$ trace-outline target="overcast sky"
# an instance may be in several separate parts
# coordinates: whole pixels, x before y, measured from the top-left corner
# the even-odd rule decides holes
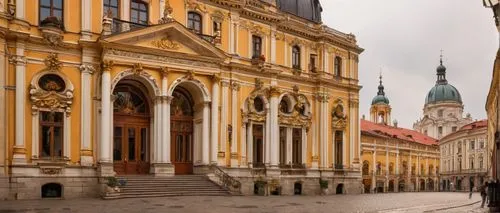
[[[435,85],[436,77],[436,68],[439,63],[440,49],[444,50],[444,64],[447,68],[447,76],[448,82],[455,86],[461,94],[465,106],[464,113],[470,112],[474,119],[486,119],[485,103],[491,79],[493,62],[498,45],[498,34],[494,25],[493,14],[491,10],[483,7],[480,0],[356,0],[320,0],[323,8],[323,22],[331,27],[346,33],[355,33],[359,45],[366,50],[361,55],[359,61],[360,83],[363,87],[360,93],[360,114],[369,118],[369,109],[372,99],[377,92],[379,70],[382,69],[383,83],[392,108],[392,120],[396,119],[401,127],[412,128],[414,122],[422,116],[425,98],[429,90]]]

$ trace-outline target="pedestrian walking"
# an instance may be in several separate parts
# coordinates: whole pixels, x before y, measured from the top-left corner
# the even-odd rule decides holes
[[[486,188],[488,187],[488,183],[486,182],[484,182],[484,184],[480,186],[478,190],[479,190],[480,194],[482,199],[481,208],[484,208],[485,200],[486,202],[486,197],[487,193],[486,192]]]
[[[469,195],[469,199],[471,199],[474,187],[474,185],[472,181],[471,181],[469,185],[470,191]]]

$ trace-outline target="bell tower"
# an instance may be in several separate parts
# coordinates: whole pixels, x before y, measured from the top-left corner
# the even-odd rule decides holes
[[[382,83],[382,76],[380,73],[379,80],[380,78],[377,95],[372,99],[372,102],[370,110],[370,121],[375,123],[380,124],[390,125],[391,121],[391,107],[389,104],[389,99],[385,96],[384,87]]]

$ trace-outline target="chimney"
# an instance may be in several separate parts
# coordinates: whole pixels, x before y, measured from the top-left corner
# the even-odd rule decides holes
[[[398,126],[398,121],[396,120],[393,121],[393,126],[397,128]]]
[[[362,120],[365,120],[365,115],[363,113],[362,118]]]

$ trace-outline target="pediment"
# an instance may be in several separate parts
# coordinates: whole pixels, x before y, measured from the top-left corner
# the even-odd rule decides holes
[[[198,35],[184,27],[183,25],[174,21],[168,23],[150,26],[145,28],[116,34],[101,39],[102,46],[112,47],[116,49],[124,48],[124,49],[150,53],[165,54],[171,53],[170,54],[183,56],[187,55],[192,56],[199,56],[223,60],[227,57],[224,51],[221,50],[211,43],[203,39]]]

